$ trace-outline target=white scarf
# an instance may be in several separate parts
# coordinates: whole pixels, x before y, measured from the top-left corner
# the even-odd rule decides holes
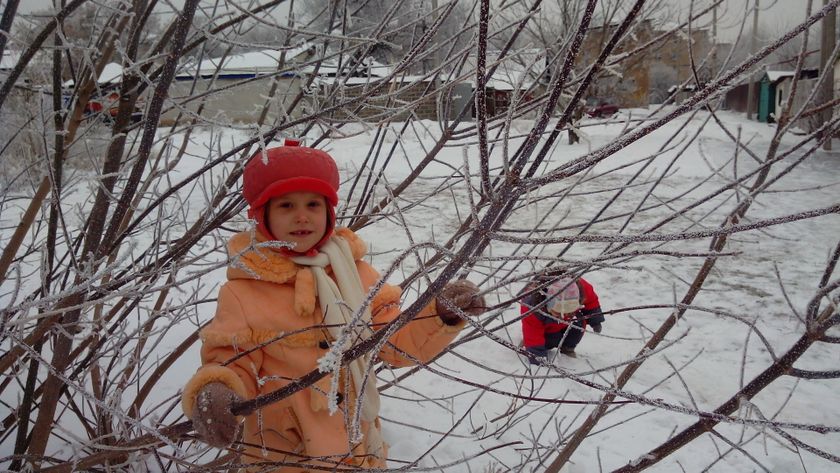
[[[370,337],[373,333],[370,327],[371,319],[371,311],[367,306],[359,319],[353,324],[353,314],[358,312],[366,297],[350,247],[346,240],[340,237],[334,236],[320,248],[317,255],[309,257],[293,257],[292,261],[299,265],[310,266],[316,282],[318,300],[326,325],[335,342],[333,350],[329,355],[339,356],[352,345]],[[369,423],[370,429],[364,434],[368,454],[380,454],[382,447],[381,435],[374,422],[378,416],[380,401],[376,384],[376,377],[373,372],[369,373],[365,382],[365,375],[373,356],[369,353],[350,362],[349,369],[358,399],[363,399],[359,418]],[[340,377],[337,363],[333,373],[333,383],[337,383]],[[329,277],[324,269],[327,265],[331,267],[336,281]]]

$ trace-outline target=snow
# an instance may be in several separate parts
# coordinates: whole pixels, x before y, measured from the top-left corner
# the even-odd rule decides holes
[[[509,304],[479,318],[493,336],[469,337],[476,332],[468,326],[452,352],[382,393],[383,436],[390,445],[391,468],[412,461],[439,442],[441,433],[457,427],[418,465],[429,468],[470,459],[449,471],[503,471],[526,462],[521,471],[542,471],[558,452],[558,438],[564,439],[597,407],[562,401],[597,401],[624,365],[637,357],[649,337],[671,313],[703,261],[698,257],[650,254],[643,257],[597,265],[585,276],[594,285],[607,316],[602,334],[586,333],[574,359],[558,354],[547,367],[531,367],[507,346],[521,342],[518,324],[504,325],[518,317],[518,305]],[[648,451],[698,419],[665,405],[710,412],[785,352],[805,329],[792,310],[803,313],[822,276],[822,270],[840,235],[840,217],[837,213],[733,235],[701,293],[664,342],[653,352],[624,390],[661,402],[616,404],[575,453],[565,471],[580,473],[607,471],[648,458]],[[586,177],[576,176],[533,192],[530,205],[514,212],[506,228],[561,228],[551,236],[572,236],[622,188],[621,196],[588,234],[616,233],[645,196],[646,205],[659,205],[630,222],[625,234],[642,231],[673,212],[667,200],[685,193],[700,197],[755,169],[757,163],[743,154],[733,163],[733,144],[725,132],[703,111],[679,118],[597,164]],[[726,422],[714,430],[739,445],[738,450],[708,433],[646,471],[754,471],[827,473],[837,471],[837,465],[803,450],[795,452],[788,442],[767,429]],[[464,197],[456,194],[457,209],[449,192],[436,192],[437,179],[463,163],[464,147],[450,147],[424,172],[425,181],[406,198],[429,197],[420,205],[402,210],[410,226],[402,229],[397,218],[383,220],[358,232],[370,244],[370,262],[383,273],[412,239],[416,242],[434,241],[438,235],[449,235],[467,210]],[[744,223],[784,216],[837,204],[840,155],[820,151],[758,197]],[[840,391],[837,380],[802,381],[783,376],[734,414],[752,420],[775,417],[779,421],[840,426]],[[561,138],[543,168],[547,172],[611,142],[650,110],[624,110],[612,121],[582,120],[582,142],[571,146]],[[360,173],[375,133],[360,126],[323,145],[336,159],[342,172],[342,200],[347,198],[352,178]],[[384,178],[392,186],[408,175],[436,138],[437,125],[426,121],[427,130],[403,136]],[[172,175],[173,182],[203,166],[215,141],[233,147],[249,138],[244,132],[214,129],[192,135],[189,154]],[[701,230],[716,226],[737,197],[722,193],[668,225],[660,233]],[[145,405],[154,406],[179,392],[187,376],[198,367],[198,346],[194,347],[170,370]],[[719,117],[761,156],[769,148],[774,128],[723,111]],[[504,284],[497,278],[485,279],[481,261],[468,277],[487,290],[491,306],[514,298],[524,281]],[[819,342],[795,365],[801,369],[832,370],[840,363],[839,351]],[[793,432],[805,443],[838,455],[837,432],[825,434],[797,430]],[[560,256],[567,261],[590,261],[604,251],[605,243],[582,242]],[[167,342],[160,345],[160,358],[197,328],[186,323],[167,335]],[[196,283],[209,298],[225,277],[222,265]],[[524,256],[524,247],[495,240],[486,253],[492,256]],[[389,282],[398,283],[417,268],[417,260],[406,257]],[[580,180],[580,185],[555,208],[544,198]],[[556,258],[565,245],[553,244],[533,249],[533,257]],[[680,251],[708,252],[708,238],[681,245]],[[185,213],[200,208],[202,196],[184,197]],[[479,169],[475,143],[466,146],[470,169]],[[405,290],[405,308],[423,288],[420,282]],[[520,275],[546,264],[536,259],[512,271]],[[663,184],[648,198],[644,184],[662,176]],[[381,384],[397,378],[407,370],[381,371]],[[205,304],[197,314],[196,323],[207,322],[213,307]],[[513,122],[514,132],[526,133],[534,123],[526,120]],[[675,250],[655,242],[631,248],[639,250]],[[787,136],[780,152],[790,150],[798,137]],[[214,252],[201,265],[221,262],[224,256]],[[174,423],[177,413],[162,413],[161,422]],[[11,217],[2,216],[4,242]],[[512,137],[508,147],[514,150],[524,137]],[[779,164],[782,168],[800,155],[794,152]],[[244,228],[244,215],[228,226]],[[0,455],[8,455],[13,447],[6,441]],[[757,332],[777,351],[770,354]],[[704,125],[697,140],[688,141]],[[65,199],[89,198],[76,194]]]
[[[123,68],[120,64],[111,62],[105,65],[97,80],[97,84],[104,85],[111,83],[118,83],[121,79],[123,71]],[[72,87],[75,83],[73,79],[63,82],[63,87]]]
[[[793,77],[796,71],[779,71],[767,70],[766,73],[770,82],[775,82],[779,79],[789,77]]]
[[[325,70],[323,68],[318,71],[324,75],[319,75],[313,80],[313,84],[320,85],[342,84],[347,85],[361,85],[379,83],[380,77],[370,76],[372,77],[353,77],[331,76],[328,74],[335,74],[338,68],[332,67]],[[409,75],[397,75],[394,80],[403,83],[413,83],[421,81],[431,81],[421,76]],[[303,69],[305,72],[310,73],[314,71],[314,68],[308,67]]]
[[[122,65],[115,63],[106,64],[98,78],[97,82],[100,84],[105,84],[117,81],[121,78],[122,74]]]
[[[565,430],[587,415],[593,407],[517,401],[509,396],[486,393],[435,374],[432,370],[511,393],[526,389],[532,397],[597,401],[601,393],[568,379],[574,375],[606,385],[611,372],[586,375],[595,368],[622,364],[636,357],[646,336],[639,328],[655,329],[672,310],[665,308],[610,314],[601,334],[587,333],[578,349],[579,359],[558,356],[554,361],[560,372],[540,367],[535,373],[549,377],[532,387],[522,379],[530,372],[519,356],[500,343],[484,337],[457,346],[454,353],[439,360],[426,372],[421,372],[384,393],[382,416],[402,423],[384,422],[384,433],[394,459],[412,459],[433,445],[439,436],[405,427],[402,422],[417,423],[433,431],[445,432],[454,420],[467,415],[464,425],[422,464],[446,464],[510,442],[525,441],[521,452],[515,444],[469,462],[474,472],[518,464],[529,450],[530,437],[537,434],[550,459],[558,430]],[[738,256],[720,258],[715,273],[729,275],[726,280],[715,276],[668,339],[674,343],[646,362],[626,390],[633,391],[656,385],[645,396],[710,412],[772,360],[748,326],[753,322],[779,351],[787,349],[803,328],[785,304],[780,284],[800,312],[815,289],[828,254],[840,234],[840,218],[835,214],[816,219],[734,236],[727,250]],[[676,195],[690,186],[717,187],[725,181],[723,174],[735,167],[740,175],[754,168],[752,160],[743,158],[735,165],[728,162],[733,146],[724,132],[710,123],[696,142],[683,151],[679,143],[666,145],[665,140],[674,133],[683,141],[709,118],[706,113],[674,121],[648,137],[625,148],[596,166],[595,172],[618,168],[671,146],[671,153],[657,156],[648,173],[657,176],[671,159],[677,158],[666,180],[666,189]],[[696,417],[637,404],[616,406],[603,423],[616,426],[603,432],[599,427],[573,457],[575,471],[596,472],[602,463],[609,470],[641,457],[678,429],[697,421]],[[603,267],[588,274],[606,311],[649,304],[669,304],[684,293],[700,262],[697,258],[654,257],[630,262],[631,268]],[[749,221],[770,218],[837,203],[838,156],[821,153],[768,194],[760,197],[749,214]],[[782,420],[840,425],[837,381],[800,382],[784,377],[755,399],[767,417],[789,402],[781,415]],[[421,242],[436,233],[445,234],[457,223],[449,196],[441,196],[411,214],[409,221],[413,239]],[[406,246],[406,234],[395,224],[381,222],[360,232],[371,245],[375,267],[386,269],[396,251]],[[550,169],[613,140],[624,124],[583,123],[586,140],[578,146],[558,145],[545,168]],[[714,461],[713,449],[728,447],[706,435],[649,471],[678,471],[677,461],[689,471],[699,471]],[[326,146],[339,162],[347,179],[358,170],[374,135],[363,133]],[[786,471],[790,455],[770,433],[743,447],[772,471]],[[738,115],[722,113],[725,122],[762,154],[768,146],[773,129],[765,124],[743,121]],[[401,140],[406,156],[388,170],[389,182],[396,183],[410,172],[412,163],[429,148],[433,135]],[[575,196],[567,208],[566,224],[584,222],[599,209],[607,195]],[[814,346],[800,364],[815,370],[837,367],[838,355],[825,346]],[[741,454],[731,453],[711,471],[752,471],[755,466]],[[802,440],[836,454],[836,436],[801,433]],[[430,167],[428,176],[446,175],[444,162],[459,165],[461,149],[445,149],[439,166]],[[808,472],[834,472],[835,465],[802,452]],[[491,434],[511,419],[500,416],[515,406],[524,413],[516,426],[498,436]],[[620,200],[613,212],[634,209],[641,195],[641,189]],[[732,438],[757,432],[737,425],[720,425],[717,430]],[[522,285],[514,284],[496,290],[491,304],[512,297]],[[516,345],[522,339],[516,325],[494,334]],[[578,260],[594,255],[598,246],[582,244],[568,258]],[[516,254],[514,245],[493,243],[493,255]],[[496,326],[519,315],[513,304],[502,312]],[[625,180],[642,165],[637,163],[610,177]],[[544,209],[516,215],[512,221],[522,225]],[[623,118],[641,117],[647,110],[624,111]],[[401,270],[406,274],[414,269],[408,259]],[[592,231],[616,230],[617,222]],[[419,402],[423,396],[439,399],[438,403]],[[526,131],[532,123],[522,122],[513,126]],[[696,243],[696,251],[705,251],[706,240]],[[557,247],[543,249],[542,255],[556,254]],[[715,171],[722,176],[702,184]],[[786,400],[790,391],[797,391],[793,401]],[[472,274],[473,281],[482,282],[480,274]],[[677,132],[686,119],[689,127]]]
[[[196,68],[199,75],[213,75],[218,71],[220,76],[230,75],[249,74],[259,75],[275,73],[285,52],[285,61],[290,61],[312,48],[308,43],[288,49],[267,49],[202,60],[197,67],[189,64],[184,67],[178,75],[179,78],[192,77],[196,74]]]
[[[495,67],[493,75],[487,79],[485,84],[488,89],[503,91],[524,90],[530,89],[545,70],[545,51],[537,49],[524,49],[519,51],[513,56],[506,56],[504,60],[498,61],[499,51],[492,50],[487,52],[486,68]],[[468,67],[475,68],[477,59],[474,55],[467,60]],[[474,86],[475,77],[471,77],[471,82]]]

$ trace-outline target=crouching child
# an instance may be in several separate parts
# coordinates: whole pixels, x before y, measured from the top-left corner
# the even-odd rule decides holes
[[[572,357],[576,357],[576,348],[582,339],[587,326],[591,326],[594,331],[600,333],[605,320],[600,305],[598,297],[592,285],[583,278],[558,277],[554,278],[541,277],[529,283],[523,291],[520,307],[522,316],[521,323],[523,334],[523,345],[528,354],[530,364],[540,364],[545,361],[551,350],[559,347],[560,353]]]

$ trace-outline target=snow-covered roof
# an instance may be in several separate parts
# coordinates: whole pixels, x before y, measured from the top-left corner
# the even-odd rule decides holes
[[[770,81],[773,82],[786,77],[793,77],[796,71],[775,71],[767,70],[766,73]]]
[[[123,68],[119,63],[107,63],[104,67],[97,80],[97,84],[102,85],[120,82],[122,76]],[[65,87],[72,87],[76,82],[72,79],[65,81],[62,85]]]
[[[498,78],[494,77],[489,79],[486,83],[486,87],[491,89],[503,91],[511,91],[518,87],[514,85],[519,83],[518,82],[509,78]],[[530,87],[528,86],[534,83],[532,82],[522,82],[519,88],[524,89]]]
[[[502,65],[494,72],[492,77],[487,80],[486,87],[496,90],[507,91],[511,91],[517,89],[522,90],[527,89],[533,86],[535,81],[532,76],[525,71],[517,70],[510,70]]]
[[[775,83],[789,78],[793,78],[795,74],[795,71],[774,71],[768,70],[766,72],[769,82]],[[819,76],[819,69],[815,68],[803,68],[800,72],[799,79],[811,79]]]
[[[188,65],[179,73],[177,77],[193,77],[196,73],[196,68],[201,76],[212,76],[218,71],[220,76],[237,75],[261,75],[276,72],[284,52],[286,61],[301,55],[312,47],[309,43],[297,47],[285,50],[267,49],[222,57],[206,59],[200,62],[197,68],[193,65]]]
[[[689,29],[688,24],[673,21],[669,21],[659,21],[655,22],[654,27],[656,34],[659,34],[674,30],[679,30],[688,33]],[[700,26],[696,24],[692,24],[690,30],[696,33],[699,32],[711,32],[709,27]],[[613,26],[618,26],[618,24],[614,24]]]
[[[122,75],[123,69],[121,65],[117,63],[107,63],[103,69],[97,81],[100,84],[105,84],[115,82],[119,82]]]
[[[391,66],[381,63],[370,57],[366,57],[363,61],[366,66],[357,68],[356,76],[358,76],[366,81],[368,76],[372,78],[380,78],[389,76],[393,70]],[[321,63],[317,70],[319,76],[334,76],[338,75],[338,63],[335,58]],[[300,69],[304,72],[310,74],[314,73],[316,69],[314,65],[309,65]],[[345,72],[350,70],[344,67]]]
[[[383,78],[374,76],[368,77],[339,77],[323,75],[324,76],[318,76],[313,82],[316,84],[332,84],[338,82],[340,82],[346,85],[362,85],[378,81]],[[425,76],[405,75],[399,75],[394,78],[402,83],[411,82],[429,81],[431,79]]]
[[[487,80],[486,87],[496,90],[510,91],[516,89],[524,90],[532,87],[545,70],[544,51],[529,49],[512,52],[499,63],[492,77]],[[488,51],[487,58],[487,70],[498,60],[496,52]],[[475,66],[475,58],[469,58],[471,68]]]

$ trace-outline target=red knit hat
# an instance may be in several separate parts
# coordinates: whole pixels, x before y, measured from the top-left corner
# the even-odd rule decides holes
[[[266,236],[276,240],[266,225],[264,206],[272,198],[293,192],[313,192],[324,196],[327,202],[328,214],[327,230],[324,236],[313,248],[317,249],[330,237],[335,224],[335,210],[338,200],[339,176],[336,164],[329,154],[321,150],[299,146],[297,141],[286,140],[285,145],[259,151],[252,156],[243,171],[243,195],[250,206],[249,217],[256,220],[258,229]]]

